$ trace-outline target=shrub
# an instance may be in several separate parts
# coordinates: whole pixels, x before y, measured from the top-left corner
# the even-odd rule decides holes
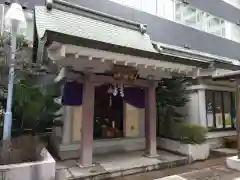
[[[162,126],[161,131],[161,135],[162,137],[180,141],[184,143],[193,144],[200,144],[204,142],[206,138],[207,129],[203,127],[198,125],[194,125],[176,121],[172,123],[170,127],[171,127],[168,131],[164,131],[164,126]]]
[[[180,132],[182,141],[191,144],[200,144],[204,142],[206,138],[207,129],[203,127],[198,125],[194,125],[190,124],[182,123],[180,127]]]

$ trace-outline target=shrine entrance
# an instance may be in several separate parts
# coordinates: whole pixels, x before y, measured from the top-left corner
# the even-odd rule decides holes
[[[96,139],[102,139],[119,138],[124,136],[123,129],[124,129],[124,125],[123,120],[124,119],[123,112],[123,99],[120,93],[114,92],[116,93],[115,95],[113,91],[115,90],[113,86],[109,84],[105,84],[100,86],[95,87],[95,92],[94,113],[94,133],[93,138]]]

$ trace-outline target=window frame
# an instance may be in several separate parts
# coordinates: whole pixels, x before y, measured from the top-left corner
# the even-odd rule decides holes
[[[225,91],[213,90],[207,90],[204,92],[211,92],[212,94],[212,100],[211,98],[212,104],[213,122],[213,127],[209,127],[208,125],[207,108],[207,99],[206,100],[206,126],[210,132],[219,131],[226,131],[235,130],[236,128],[234,122],[235,117],[236,119],[236,107],[235,103],[234,92]],[[217,128],[216,125],[216,120],[215,103],[215,95],[216,93],[220,93],[221,95],[221,99],[222,117],[223,121],[222,123],[223,127],[221,128]],[[231,122],[231,127],[226,127],[225,121],[224,106],[224,95],[225,93],[229,94],[230,98],[230,104]],[[207,97],[206,93],[205,96],[206,99]]]

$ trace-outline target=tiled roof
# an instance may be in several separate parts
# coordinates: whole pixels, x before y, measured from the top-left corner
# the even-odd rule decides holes
[[[53,9],[49,11],[43,6],[35,6],[35,14],[37,31],[39,38],[42,38],[47,30],[55,32],[77,37],[106,43],[135,49],[152,52],[156,52],[148,35],[147,34],[143,34],[139,31],[129,29],[119,26],[87,17],[76,14],[63,11],[57,9]]]

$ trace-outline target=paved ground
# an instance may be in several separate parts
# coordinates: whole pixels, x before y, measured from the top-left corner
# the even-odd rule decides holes
[[[143,151],[135,151],[131,152],[113,153],[107,155],[94,157],[93,160],[95,165],[91,167],[85,168],[79,168],[77,159],[75,160],[57,161],[56,166],[56,175],[58,180],[76,179],[91,178],[103,179],[121,176],[124,176],[128,174],[132,174],[140,172],[144,172],[156,169],[164,169],[168,167],[174,167],[189,163],[187,157],[182,156],[171,153],[164,151],[158,151],[159,156],[152,158],[146,157]]]
[[[152,180],[156,179],[167,180],[237,180],[236,178],[240,177],[240,172],[237,172],[226,168],[225,163],[225,158],[217,158],[219,159],[214,159],[203,162],[200,162],[193,164],[180,167],[157,171],[145,173],[137,174],[132,176],[128,176],[114,179],[115,180]],[[172,175],[179,175],[172,178],[168,178],[160,179],[167,176],[171,176]]]

